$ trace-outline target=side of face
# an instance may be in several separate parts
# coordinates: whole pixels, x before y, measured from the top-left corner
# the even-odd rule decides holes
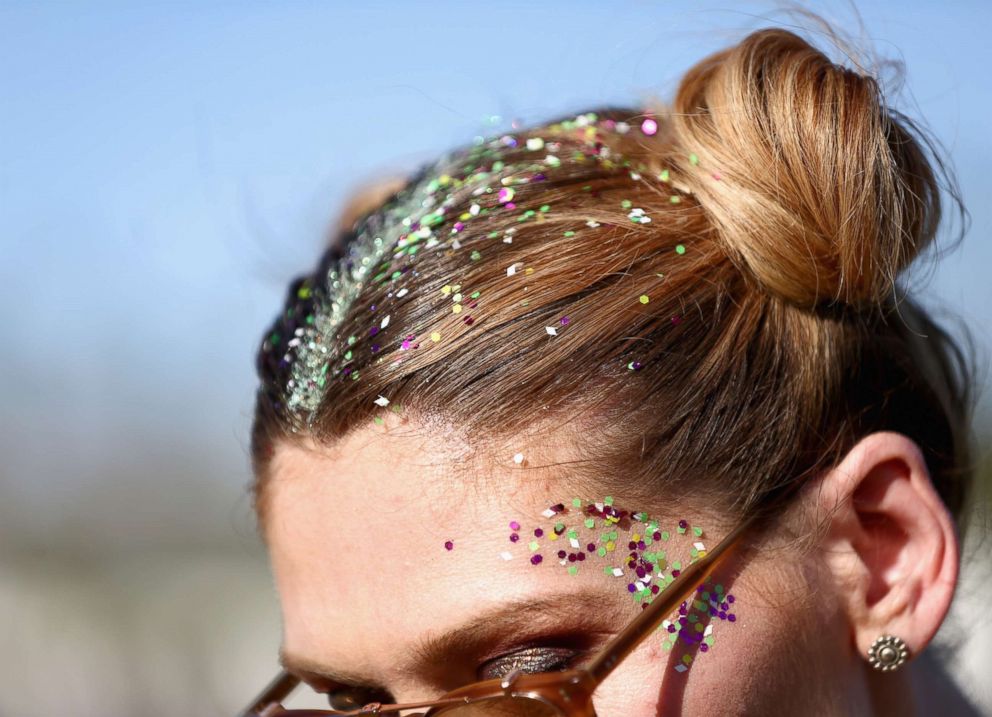
[[[284,622],[283,653],[295,663],[309,663],[303,678],[319,691],[347,690],[352,683],[376,688],[357,692],[356,701],[411,701],[433,698],[475,680],[498,677],[512,670],[543,671],[576,666],[624,627],[680,567],[724,536],[728,519],[710,509],[693,508],[676,496],[660,496],[654,506],[630,505],[622,496],[588,495],[576,490],[560,467],[573,457],[568,441],[550,434],[478,452],[458,433],[395,418],[356,430],[331,448],[279,445],[266,489],[265,532]],[[775,711],[839,714],[858,713],[868,700],[852,650],[846,616],[834,594],[831,573],[817,561],[801,561],[770,538],[769,551],[732,562],[620,665],[596,693],[599,715],[764,714]]]

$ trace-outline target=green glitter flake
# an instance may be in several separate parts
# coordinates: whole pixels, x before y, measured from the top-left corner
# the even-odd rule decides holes
[[[600,561],[604,575],[623,586],[635,603],[644,606],[650,603],[676,580],[676,575],[706,553],[701,542],[689,543],[703,536],[702,528],[681,520],[675,531],[660,530],[658,521],[642,511],[632,512],[615,507],[611,495],[600,502],[592,502],[573,497],[570,508],[556,504],[541,513],[545,519],[554,519],[554,532],[541,525],[534,528],[535,539],[527,543],[533,564],[556,564],[573,577],[579,573],[579,561]],[[724,586],[704,583],[683,602],[677,614],[662,622],[664,648],[672,650],[680,646],[678,671],[683,672],[714,644],[713,625],[736,621],[734,596],[724,594]],[[676,534],[686,536],[667,549],[678,550],[684,559],[669,562],[667,551],[660,549],[662,540],[671,540]],[[598,522],[613,529],[593,534]],[[543,548],[557,555],[557,561],[541,559],[549,555]],[[694,650],[700,650],[700,655],[693,657]],[[514,531],[521,526],[510,523]],[[510,554],[502,552],[503,560]]]

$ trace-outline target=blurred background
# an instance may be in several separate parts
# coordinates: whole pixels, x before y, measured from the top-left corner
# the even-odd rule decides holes
[[[286,283],[315,263],[329,228],[357,188],[379,178],[412,171],[422,160],[476,137],[611,102],[635,105],[649,95],[668,96],[684,69],[707,53],[770,21],[791,22],[770,3],[631,1],[363,2],[0,2],[0,7],[0,390],[0,716],[232,715],[275,673],[280,630],[277,601],[248,501],[248,436],[255,384],[253,359],[264,329],[279,310]],[[973,224],[963,244],[917,282],[938,315],[961,316],[979,342],[982,392],[975,432],[987,482],[992,415],[988,385],[992,250],[988,125],[992,102],[989,78],[992,5],[985,0],[947,3],[883,0],[859,7],[868,40],[882,56],[906,61],[909,85],[896,104],[926,121],[952,157]],[[975,701],[992,714],[992,689],[984,671],[992,660],[987,512],[979,512],[966,549],[964,580],[951,619],[938,637],[949,669]],[[859,37],[851,4],[822,2],[806,5]]]

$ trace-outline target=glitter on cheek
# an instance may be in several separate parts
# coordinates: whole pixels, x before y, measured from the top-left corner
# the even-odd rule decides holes
[[[552,505],[540,512],[540,519],[548,523],[527,527],[519,520],[509,521],[511,543],[518,544],[525,529],[534,537],[526,542],[526,551],[532,566],[547,565],[552,569],[558,569],[573,577],[582,574],[582,565],[589,559],[601,567],[607,579],[619,582],[636,603],[645,608],[677,578],[685,566],[706,555],[703,528],[681,518],[668,528],[644,511],[632,511],[615,505],[612,497],[608,496],[601,501],[588,501],[578,498]],[[684,674],[702,654],[708,654],[715,643],[714,626],[736,623],[736,596],[728,593],[722,584],[709,582],[699,585],[693,597],[681,603],[675,613],[661,623],[662,647],[667,651],[677,651],[674,670]],[[514,553],[504,550],[497,554],[502,561],[511,560]],[[553,557],[547,561],[543,558],[547,552]],[[561,545],[558,538],[564,539],[567,544]]]

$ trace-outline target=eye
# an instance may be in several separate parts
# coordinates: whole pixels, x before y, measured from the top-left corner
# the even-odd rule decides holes
[[[522,649],[490,660],[484,663],[478,669],[478,680],[499,679],[514,670],[520,670],[527,673],[562,671],[570,668],[575,661],[583,654],[581,650],[565,647],[552,647],[548,646]]]
[[[378,702],[385,704],[395,703],[393,696],[383,689],[371,687],[341,687],[326,691],[329,706],[335,710],[343,711],[356,710],[370,703]]]

